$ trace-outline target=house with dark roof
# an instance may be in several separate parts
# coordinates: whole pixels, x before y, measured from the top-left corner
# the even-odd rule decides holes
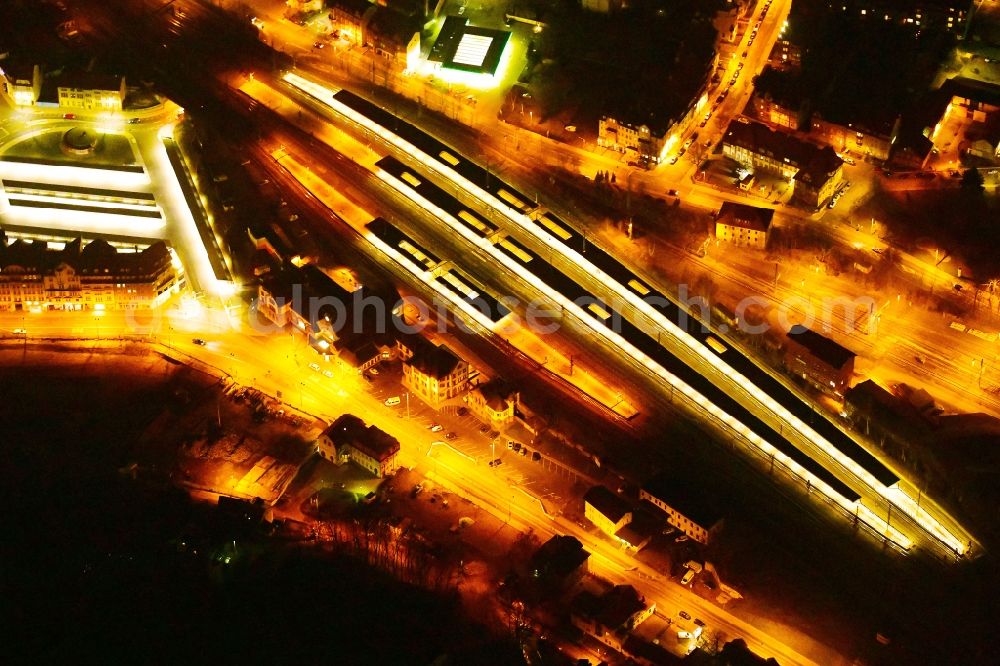
[[[655,536],[663,532],[663,518],[648,502],[642,502],[632,510],[632,520],[614,533],[616,540],[628,551],[635,553],[644,548]]]
[[[605,644],[620,651],[631,632],[655,612],[655,603],[647,605],[646,601],[631,585],[617,585],[599,595],[586,590],[577,595],[571,602],[570,613],[571,622],[578,628]]]
[[[125,77],[121,76],[89,71],[68,71],[43,79],[38,101],[42,105],[56,106],[66,109],[118,111],[123,109],[127,89]]]
[[[733,244],[762,250],[766,248],[774,212],[772,209],[731,202],[723,202],[716,220],[715,229],[716,238]]]
[[[519,401],[519,393],[513,386],[503,379],[497,378],[486,382],[477,384],[469,393],[467,403],[470,411],[494,430],[501,431],[514,423],[516,411]]]
[[[314,264],[299,266],[289,264],[277,272],[269,272],[262,276],[258,288],[256,311],[276,326],[305,335],[313,348],[325,355],[335,355],[337,351],[349,348],[357,350],[366,342],[374,344],[385,357],[391,356],[395,345],[389,321],[392,314],[386,306],[389,297],[372,293],[367,287],[362,286],[352,290],[347,289]]]
[[[842,396],[849,386],[853,375],[856,355],[833,340],[797,323],[787,332],[784,359],[785,366],[793,373],[800,376],[823,390]]]
[[[25,65],[4,61],[0,67],[0,89],[8,99],[13,106],[31,106],[35,104],[41,92],[42,77],[39,65]]]
[[[446,401],[457,397],[466,389],[470,371],[468,363],[454,354],[444,345],[435,345],[422,337],[414,335],[400,340],[398,344],[400,357],[403,361],[403,385],[419,398],[436,409]]]
[[[102,239],[93,240],[84,245],[80,238],[67,243],[60,249],[51,249],[46,242],[18,239],[8,244],[6,234],[0,228],[0,311],[79,310],[143,309],[155,306],[167,298],[178,286],[178,276],[165,243],[159,241],[138,252],[121,252]]]
[[[843,161],[831,147],[817,145],[798,138],[786,132],[775,130],[760,122],[738,119],[731,122],[722,141],[724,155],[752,170],[758,169],[776,174],[788,180],[794,189],[794,195],[797,200],[810,207],[818,207],[828,202],[842,182]]]
[[[707,543],[710,539],[722,526],[724,519],[724,508],[719,497],[708,494],[701,488],[695,486],[682,475],[660,473],[643,484],[640,490],[640,499],[648,502],[666,514],[668,522],[691,538],[701,543]]]
[[[542,545],[533,555],[529,564],[530,575],[544,587],[552,589],[566,589],[573,586],[586,573],[589,554],[583,547],[581,542],[574,537],[565,535],[555,535]]]
[[[613,536],[626,525],[632,521],[632,508],[629,502],[619,496],[604,486],[594,486],[587,491],[584,496],[584,516],[600,529],[606,533]]]
[[[398,440],[375,426],[366,426],[363,420],[350,414],[344,414],[324,430],[316,441],[317,452],[324,458],[340,465],[350,461],[370,471],[374,476],[381,478],[394,472],[398,466],[396,461],[400,446]]]

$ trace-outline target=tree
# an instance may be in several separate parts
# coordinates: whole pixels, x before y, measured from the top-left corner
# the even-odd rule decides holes
[[[961,187],[966,191],[979,193],[984,191],[984,178],[978,169],[971,168],[964,171],[961,180]]]

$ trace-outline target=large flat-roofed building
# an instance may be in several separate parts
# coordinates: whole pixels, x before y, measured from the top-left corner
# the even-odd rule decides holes
[[[628,502],[604,486],[594,486],[587,491],[584,496],[584,516],[605,533],[613,536],[632,520],[632,507]]]
[[[356,416],[345,413],[324,430],[316,442],[316,447],[321,456],[338,464],[350,461],[364,468],[379,478],[392,474],[397,469],[397,456],[400,448],[398,440],[375,426],[366,426],[363,420]]]
[[[669,523],[691,538],[701,543],[708,543],[710,537],[720,529],[724,518],[718,498],[714,497],[694,486],[682,476],[662,473],[655,476],[641,486],[640,499],[645,500],[665,513]]]
[[[403,385],[425,402],[435,408],[440,407],[442,403],[458,396],[465,390],[469,377],[469,365],[453,353],[444,345],[435,345],[421,337],[416,336],[399,342],[399,352],[403,362]]]
[[[774,130],[762,123],[740,119],[730,123],[723,139],[723,151],[725,155],[750,169],[757,169],[777,174],[789,180],[794,188],[795,198],[811,207],[818,207],[826,203],[833,195],[842,182],[843,161],[831,147],[816,145],[780,131]]]
[[[104,240],[93,240],[84,247],[81,238],[68,243],[61,249],[49,249],[46,242],[18,240],[8,244],[4,232],[0,229],[0,311],[79,310],[104,310],[143,309],[156,306],[178,288],[179,277],[168,249],[161,240],[138,252],[120,252]]]
[[[849,388],[854,369],[855,354],[833,340],[797,323],[788,331],[785,355],[785,365],[792,372],[801,376],[825,390],[841,395]]]
[[[774,213],[774,209],[764,208],[729,202],[724,202],[716,219],[715,232],[717,239],[740,246],[744,246],[762,250],[766,248],[769,233]]]

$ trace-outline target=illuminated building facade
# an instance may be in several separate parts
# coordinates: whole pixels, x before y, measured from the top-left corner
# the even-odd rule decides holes
[[[659,474],[644,484],[640,490],[640,499],[650,503],[666,514],[668,522],[692,539],[701,543],[708,543],[710,537],[720,529],[723,521],[721,513],[715,505],[713,498],[699,489],[694,487],[684,477]]]
[[[843,180],[843,161],[830,146],[821,147],[776,130],[758,122],[736,120],[729,125],[723,139],[723,154],[752,170],[758,169],[776,174],[788,180],[794,188],[795,198],[807,206],[816,207],[823,205],[833,196]]]
[[[351,462],[365,469],[378,478],[382,478],[395,472],[397,468],[397,458],[400,448],[398,440],[375,426],[366,426],[363,420],[353,415],[345,414],[340,417],[324,430],[317,440],[316,445],[317,452],[326,459],[337,464]]]
[[[658,163],[665,149],[667,138],[666,127],[651,127],[647,124],[633,124],[608,116],[602,116],[599,121],[598,136],[598,146],[612,149],[625,154],[653,164]]]
[[[633,630],[639,626],[655,612],[655,604],[647,605],[644,598],[631,585],[616,585],[599,596],[586,590],[578,594],[571,602],[571,621],[575,626],[613,649],[620,651]]]
[[[584,509],[585,517],[602,531],[612,536],[632,521],[633,516],[632,509],[629,503],[604,486],[594,486],[588,490],[584,497]]]
[[[437,409],[446,401],[459,396],[466,389],[469,377],[469,365],[454,354],[444,345],[437,346],[418,336],[399,342],[400,356],[403,360],[403,385],[426,403]]]
[[[774,210],[729,202],[723,202],[715,226],[716,239],[736,245],[762,250],[766,248]]]
[[[68,243],[60,250],[47,249],[47,243],[18,240],[8,244],[4,232],[0,229],[0,311],[81,310],[105,310],[142,309],[156,306],[178,288],[178,275],[166,245],[160,241],[139,252],[120,252],[103,240],[93,240],[84,247],[80,238]]]
[[[64,74],[43,83],[41,101],[50,104],[54,102],[61,108],[91,111],[122,111],[126,95],[126,79],[122,77],[85,72]]]
[[[41,73],[39,65],[32,65],[22,67],[7,65],[0,68],[0,87],[6,99],[14,106],[31,106],[35,104],[39,97],[41,89]]]
[[[849,387],[854,370],[855,354],[834,341],[802,325],[795,325],[788,331],[785,352],[785,365],[792,372],[811,382],[823,390],[842,396]]]
[[[470,411],[494,430],[500,431],[514,423],[516,410],[519,400],[519,393],[503,380],[496,379],[478,385],[469,393],[467,403]]]

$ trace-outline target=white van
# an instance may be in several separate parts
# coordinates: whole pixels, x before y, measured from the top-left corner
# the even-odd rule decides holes
[[[401,401],[397,395],[393,397],[388,398],[383,402],[387,406],[395,406],[399,405]]]

